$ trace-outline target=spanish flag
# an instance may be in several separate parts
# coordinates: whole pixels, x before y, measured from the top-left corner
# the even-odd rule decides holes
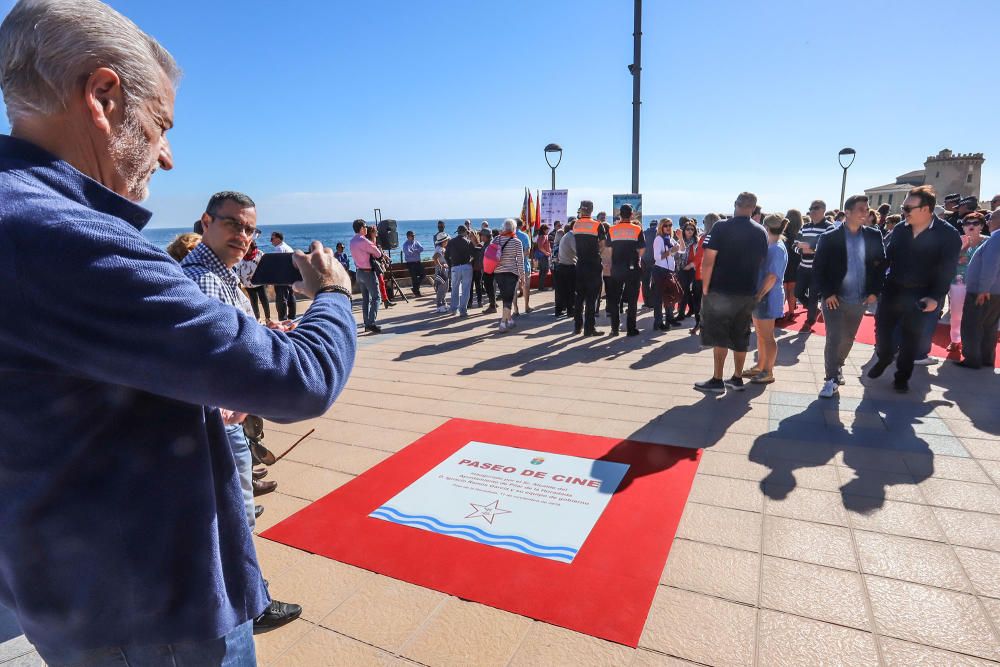
[[[535,209],[534,224],[534,228],[537,232],[541,225],[540,204],[540,194],[536,189]]]

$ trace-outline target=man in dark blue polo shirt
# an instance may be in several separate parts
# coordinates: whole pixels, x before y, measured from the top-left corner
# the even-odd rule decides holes
[[[319,244],[292,259],[304,278],[296,287],[314,301],[294,332],[280,333],[260,326],[248,315],[203,294],[170,257],[140,234],[152,215],[136,203],[145,199],[152,172],[174,166],[165,133],[172,127],[174,89],[180,72],[169,53],[120,14],[100,3],[50,3],[20,1],[0,25],[0,80],[13,136],[0,136],[0,283],[6,286],[5,305],[22,316],[0,320],[0,424],[0,604],[13,612],[28,639],[49,665],[253,665],[251,623],[269,604],[257,562],[234,461],[218,407],[286,422],[324,414],[345,384],[354,360],[356,341],[346,270]]]
[[[750,218],[757,204],[757,195],[744,191],[736,198],[734,217],[716,223],[706,244],[702,267],[703,281],[702,326],[701,336],[703,344],[714,348],[714,363],[712,379],[694,384],[696,389],[711,393],[725,393],[727,387],[739,391],[745,387],[741,377],[749,345],[752,314],[755,306],[759,268],[767,254],[768,238],[765,229]],[[723,380],[724,365],[730,349],[734,353],[734,374],[729,380]]]

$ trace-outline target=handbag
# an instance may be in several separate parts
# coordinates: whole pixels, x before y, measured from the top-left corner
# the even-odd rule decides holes
[[[680,301],[684,293],[683,289],[675,273],[671,271],[662,277],[659,285],[661,297],[661,301],[663,305],[671,305]]]
[[[503,250],[510,239],[507,239],[501,247],[498,239],[491,242],[484,252],[483,257],[483,272],[487,274],[493,274],[498,266]]]

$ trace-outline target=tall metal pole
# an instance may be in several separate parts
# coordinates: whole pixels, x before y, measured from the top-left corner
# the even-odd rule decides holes
[[[640,104],[641,46],[641,28],[642,4],[641,0],[634,0],[634,52],[633,63],[630,68],[633,78],[633,121],[632,144],[632,193],[639,193],[639,151],[640,129]]]
[[[556,185],[555,174],[556,172],[555,167],[551,167],[551,190],[555,190],[556,188],[555,183]]]
[[[843,171],[842,186],[840,198],[839,210],[843,210],[844,201],[845,197],[846,185],[847,167],[842,167]]]

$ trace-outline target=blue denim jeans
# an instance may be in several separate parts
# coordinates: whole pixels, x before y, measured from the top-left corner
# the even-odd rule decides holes
[[[363,322],[366,328],[375,324],[380,303],[380,295],[377,276],[371,270],[358,270],[356,275],[362,298],[362,308]]]
[[[251,531],[255,528],[255,503],[253,494],[252,477],[253,460],[242,425],[225,426],[239,477],[249,524]]]
[[[59,650],[52,652],[39,648],[39,654],[50,667],[127,667],[140,665],[144,667],[253,667],[257,664],[253,636],[252,621],[247,621],[223,637],[217,639],[156,645],[110,647],[85,651]]]
[[[919,345],[915,356],[915,360],[926,359],[929,355],[931,348],[934,334],[942,314],[942,308],[939,304],[939,308],[931,313],[923,313],[924,320]]]
[[[467,306],[471,292],[473,269],[471,264],[452,266],[451,274],[450,312],[453,314],[457,311],[464,315],[467,313]]]

